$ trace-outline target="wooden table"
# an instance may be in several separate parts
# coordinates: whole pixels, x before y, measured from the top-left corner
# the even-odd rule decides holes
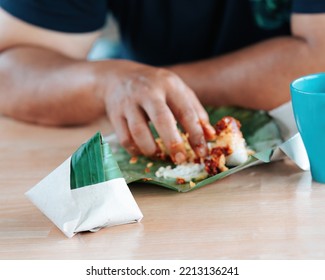
[[[310,173],[301,171],[289,160],[253,167],[240,172],[218,182],[188,193],[178,193],[158,186],[139,184],[130,186],[131,191],[144,215],[144,219],[139,223],[106,228],[96,233],[81,233],[70,239],[66,238],[23,194],[71,155],[79,145],[100,129],[105,136],[112,129],[104,119],[89,126],[62,128],[41,127],[0,117],[0,259],[325,259],[325,186],[311,181]]]

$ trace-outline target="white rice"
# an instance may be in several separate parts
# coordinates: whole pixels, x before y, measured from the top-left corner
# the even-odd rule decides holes
[[[232,145],[231,148],[233,151],[230,155],[226,157],[226,165],[229,166],[237,166],[244,163],[248,160],[248,151],[247,151],[245,139],[244,139],[240,137],[233,137]]]
[[[208,174],[205,170],[205,166],[204,164],[194,163],[186,163],[178,165],[174,168],[170,166],[165,167],[161,167],[156,171],[155,175],[159,178],[170,179],[174,179],[181,178],[188,182],[197,180],[201,180],[207,177],[209,175]]]

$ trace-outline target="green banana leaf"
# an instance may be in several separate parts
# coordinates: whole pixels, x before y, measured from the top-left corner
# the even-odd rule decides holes
[[[210,107],[206,108],[210,118],[210,122],[214,124],[224,116],[231,116],[236,118],[243,124],[241,129],[248,145],[252,149],[256,152],[253,156],[250,156],[248,160],[243,164],[229,169],[216,175],[197,182],[195,186],[191,187],[189,183],[181,184],[176,184],[175,180],[170,180],[156,177],[155,173],[159,167],[163,166],[174,165],[170,162],[166,162],[152,159],[140,156],[135,164],[130,164],[130,155],[114,141],[110,145],[115,149],[113,153],[127,183],[138,182],[144,182],[159,185],[180,192],[185,192],[196,189],[216,181],[250,166],[260,160],[266,162],[270,161],[274,150],[282,141],[279,129],[273,119],[264,111],[259,111],[233,107],[227,107],[215,108]]]
[[[72,155],[70,165],[70,188],[74,189],[99,183],[107,181],[113,179],[118,178],[122,178],[123,176],[116,161],[113,156],[109,144],[103,141],[101,134],[98,131],[95,135],[84,144],[80,146],[76,152]]]

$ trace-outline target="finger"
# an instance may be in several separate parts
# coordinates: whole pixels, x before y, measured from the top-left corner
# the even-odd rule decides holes
[[[165,100],[157,98],[156,100],[151,100],[151,102],[144,102],[143,108],[152,122],[160,137],[164,143],[168,151],[173,162],[179,164],[187,160],[186,153],[183,141],[179,133],[176,123],[175,119],[171,111],[166,104]]]
[[[194,100],[193,105],[197,113],[199,118],[199,122],[203,130],[205,139],[208,141],[210,141],[215,140],[216,136],[216,132],[214,128],[210,123],[209,117],[206,111],[199,101],[195,102]]]
[[[194,105],[195,102],[198,102],[193,92],[188,88],[184,87],[182,91],[183,98],[180,99],[179,94],[172,93],[168,95],[168,103],[177,120],[178,120],[184,129],[189,135],[189,141],[193,149],[198,157],[205,157],[208,151],[203,129],[201,125],[198,113]],[[177,88],[172,90],[178,90]],[[202,114],[203,118],[205,116]]]
[[[118,139],[120,144],[123,148],[127,150],[127,151],[130,155],[135,156],[141,154],[141,153],[133,139],[129,130],[126,119],[123,117],[111,117],[110,120],[111,122]]]
[[[214,128],[210,123],[205,121],[201,119],[199,119],[200,124],[203,130],[205,139],[208,141],[212,141],[216,139],[216,132]]]
[[[126,116],[129,130],[131,134],[132,138],[141,152],[143,154],[147,156],[151,156],[155,154],[157,150],[157,146],[152,134],[148,126],[148,121],[144,113],[141,108],[134,106],[127,109]]]

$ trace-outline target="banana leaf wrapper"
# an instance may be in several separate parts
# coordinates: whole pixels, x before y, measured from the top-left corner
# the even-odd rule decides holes
[[[103,142],[101,134],[98,131],[95,135],[84,144],[72,155],[70,167],[71,171],[70,178],[70,185],[71,189],[74,189],[107,181],[117,178],[122,178],[123,176],[121,172],[117,163],[112,154],[111,148],[107,142]]]
[[[70,157],[51,173],[25,194],[67,237],[73,237],[76,233],[86,231],[96,231],[104,227],[112,226],[140,221],[143,216],[128,187],[107,143],[103,142],[100,133],[96,133],[91,139],[84,144]]]
[[[155,173],[159,167],[168,165],[175,166],[170,162],[155,160],[143,156],[139,156],[136,163],[130,164],[130,156],[118,143],[114,137],[108,137],[109,141],[113,149],[114,157],[117,161],[120,168],[127,183],[141,182],[159,185],[179,192],[185,192],[199,188],[214,182],[239,171],[243,169],[261,162],[270,162],[275,150],[283,141],[279,128],[276,123],[266,111],[260,111],[245,109],[234,107],[225,107],[215,108],[210,107],[206,108],[210,118],[210,122],[214,124],[224,116],[231,116],[239,120],[242,125],[241,129],[249,148],[255,151],[254,155],[250,156],[246,162],[240,165],[200,181],[195,182],[195,186],[189,184],[191,183],[178,184],[173,180],[155,177]],[[153,128],[153,135],[158,136]]]

